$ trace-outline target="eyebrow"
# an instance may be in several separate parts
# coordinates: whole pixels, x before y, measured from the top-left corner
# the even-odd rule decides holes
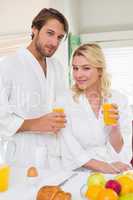
[[[84,67],[89,66],[89,64],[79,65],[74,65],[72,64],[73,67]]]

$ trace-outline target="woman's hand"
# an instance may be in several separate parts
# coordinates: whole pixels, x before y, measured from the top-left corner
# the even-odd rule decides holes
[[[116,174],[120,172],[120,170],[115,167],[114,163],[112,164],[111,162],[111,164],[106,162],[93,159],[89,161],[82,167],[88,168],[86,169],[90,169],[94,171],[98,171],[103,173],[112,174]]]
[[[113,105],[111,109],[110,107],[109,113],[109,117],[116,120],[117,124],[116,125],[112,125],[109,136],[109,139],[110,143],[116,152],[118,153],[120,152],[122,148],[124,143],[120,128],[118,120],[119,119],[119,115],[118,106],[115,104],[111,104]]]
[[[127,170],[131,170],[133,168],[129,165],[121,162],[114,162],[112,163],[111,164],[111,165],[118,169],[120,172],[123,172]]]
[[[112,104],[112,107],[108,110],[109,114],[109,117],[117,121],[118,123],[119,117],[119,112],[117,104]]]

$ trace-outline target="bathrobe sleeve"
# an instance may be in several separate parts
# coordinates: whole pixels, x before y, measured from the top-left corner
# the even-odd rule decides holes
[[[70,124],[67,124],[67,126],[62,132],[61,130],[60,137],[61,151],[61,155],[63,166],[64,168],[69,169],[75,169],[80,167],[86,163],[89,159],[86,150],[84,150],[80,144],[76,139],[71,133],[72,133],[72,131],[70,127]]]
[[[115,158],[118,162],[118,156],[115,152],[112,146],[108,143],[107,143],[103,145],[93,146],[86,148],[85,148],[79,143],[81,142],[77,140],[73,134],[72,131],[71,125],[67,123],[67,127],[61,132],[61,138],[60,136],[61,145],[62,161],[65,169],[75,169],[81,167],[89,161],[93,159],[108,162],[113,162],[114,160],[113,156],[115,156]]]
[[[24,121],[25,120],[21,117],[12,112],[11,106],[8,101],[9,97],[9,93],[10,87],[7,87],[7,85],[2,79],[2,77],[0,77],[0,135],[10,136],[16,133],[16,132],[22,124]]]
[[[121,132],[124,142],[124,144],[120,153],[116,153],[115,151],[109,142],[108,141],[107,147],[109,153],[110,151],[110,153],[114,159],[113,161],[118,161],[118,159],[123,162],[126,163],[130,163],[130,162],[132,158],[132,116],[131,107],[129,105],[127,98],[126,99],[125,95],[119,93],[115,91],[114,90],[112,97],[112,102],[116,102],[118,106],[120,119],[119,118],[119,123]]]

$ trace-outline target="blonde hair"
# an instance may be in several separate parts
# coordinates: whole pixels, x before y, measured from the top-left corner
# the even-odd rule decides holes
[[[110,88],[111,84],[110,80],[109,75],[106,70],[106,64],[104,55],[101,48],[98,44],[92,43],[84,44],[80,46],[73,52],[72,59],[76,56],[82,56],[86,58],[92,67],[96,68],[101,70],[101,98],[103,99],[110,96]],[[74,98],[76,98],[80,96],[83,92],[75,83],[72,87],[72,91],[74,92]]]

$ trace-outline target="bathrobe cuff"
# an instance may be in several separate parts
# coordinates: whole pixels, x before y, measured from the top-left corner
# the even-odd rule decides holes
[[[20,128],[24,121],[24,119],[22,117],[18,116],[15,114],[12,116],[12,120],[9,126],[9,131],[11,135],[15,134],[19,128]]]
[[[1,132],[0,130],[0,135],[11,136],[15,134],[16,134],[17,130],[20,128],[24,121],[25,120],[21,117],[15,114],[11,114],[13,115],[9,115],[8,117],[5,117],[5,121],[3,118],[2,120],[2,124],[0,119],[0,126]]]
[[[76,163],[78,167],[80,167],[87,163],[89,160],[89,158],[87,154],[85,153],[81,155],[77,158],[76,159]]]

